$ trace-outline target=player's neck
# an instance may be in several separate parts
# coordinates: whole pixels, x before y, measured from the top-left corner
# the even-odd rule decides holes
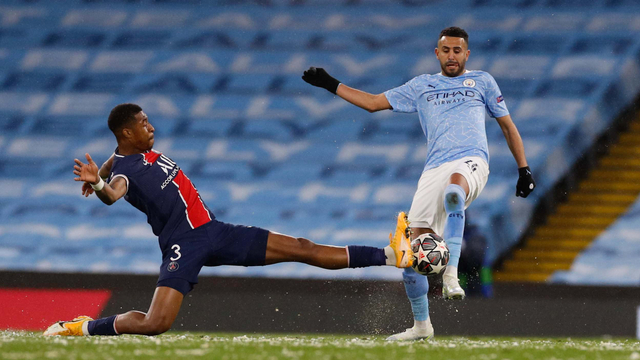
[[[140,149],[131,144],[125,143],[118,143],[118,154],[124,156],[138,154],[146,152],[146,150],[142,149]]]
[[[446,74],[442,71],[441,70],[440,75],[444,76],[445,77],[453,78],[458,77],[467,73],[468,73],[468,69],[467,71],[465,67],[462,72],[454,76],[450,76]]]

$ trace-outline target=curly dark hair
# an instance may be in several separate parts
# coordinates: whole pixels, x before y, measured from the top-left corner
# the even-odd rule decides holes
[[[127,125],[135,119],[135,115],[139,113],[142,109],[139,105],[130,103],[124,103],[116,106],[112,109],[108,118],[108,126],[110,130],[114,133],[114,135],[118,136],[117,132]]]
[[[442,38],[443,36],[456,37],[463,38],[468,46],[468,41],[469,37],[467,32],[463,29],[458,27],[449,27],[447,28],[446,28],[441,31],[438,39]]]

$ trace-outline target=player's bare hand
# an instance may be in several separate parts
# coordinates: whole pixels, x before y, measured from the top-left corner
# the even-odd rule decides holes
[[[83,194],[86,198],[87,197],[95,192],[94,191],[90,183],[85,181],[82,186],[82,196]]]
[[[73,173],[77,176],[73,179],[76,181],[80,181],[87,182],[91,184],[97,184],[99,180],[98,171],[99,170],[97,166],[91,157],[88,153],[86,153],[87,165],[78,159],[74,159],[75,163]]]

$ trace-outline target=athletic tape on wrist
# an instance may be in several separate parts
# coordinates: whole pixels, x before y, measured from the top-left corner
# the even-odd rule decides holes
[[[105,183],[103,179],[101,177],[100,180],[97,184],[90,184],[92,188],[96,191],[101,191],[104,187]]]

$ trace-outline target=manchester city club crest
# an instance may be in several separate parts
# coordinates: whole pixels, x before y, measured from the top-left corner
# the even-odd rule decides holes
[[[476,83],[475,80],[471,79],[465,79],[463,82],[463,86],[468,87],[475,87]]]
[[[173,261],[168,264],[167,269],[170,272],[174,272],[178,270],[179,266],[179,264],[177,262]]]

